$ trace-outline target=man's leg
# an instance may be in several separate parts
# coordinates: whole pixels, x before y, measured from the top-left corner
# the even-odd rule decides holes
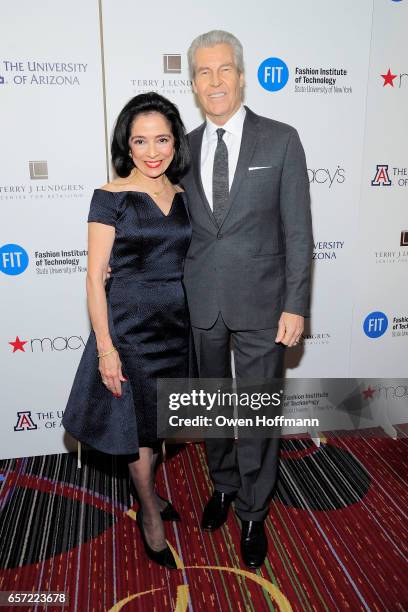
[[[265,439],[259,438],[240,438],[238,433],[237,454],[241,485],[235,501],[235,509],[238,516],[245,521],[262,521],[267,515],[270,496],[273,492],[276,483],[278,463],[279,443],[279,437]],[[273,342],[277,332],[276,328],[261,330],[233,332],[233,345],[237,383],[239,388],[240,382],[267,382],[274,378],[281,378],[283,373],[283,365],[284,347]]]
[[[244,562],[248,567],[259,568],[264,562],[268,549],[264,523],[268,510],[269,499],[275,487],[278,463],[279,438],[266,439],[258,438],[241,438],[238,431],[237,453],[241,484],[235,503],[235,510],[242,522],[241,539],[241,555]],[[241,384],[253,382],[260,385],[281,377],[282,373],[284,347],[274,343],[277,329],[233,332],[233,343],[238,391]]]
[[[230,333],[223,320],[220,313],[217,320],[211,329],[202,329],[193,327],[194,341],[196,352],[200,378],[231,378]],[[228,494],[234,493],[240,488],[240,479],[238,470],[236,445],[234,439],[206,439],[206,448],[210,473],[216,490]]]

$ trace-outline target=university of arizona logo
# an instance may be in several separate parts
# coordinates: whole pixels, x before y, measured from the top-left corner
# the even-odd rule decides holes
[[[376,168],[376,172],[374,178],[371,182],[371,186],[391,186],[392,183],[389,177],[388,170],[388,164],[377,164]]]
[[[17,412],[18,420],[17,418],[17,423],[14,427],[14,431],[20,431],[37,429],[37,425],[32,421],[31,415],[31,411],[25,411],[23,412]]]

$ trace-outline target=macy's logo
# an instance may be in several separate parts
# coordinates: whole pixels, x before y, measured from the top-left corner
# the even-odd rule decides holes
[[[59,352],[67,350],[77,350],[84,347],[85,343],[83,337],[74,335],[67,337],[59,337],[51,338],[47,337],[41,338],[33,338],[29,340],[21,340],[18,335],[17,335],[14,341],[7,342],[13,348],[12,353],[15,353],[19,351],[24,352],[28,351],[33,352],[39,351],[43,352],[48,351],[55,351]]]

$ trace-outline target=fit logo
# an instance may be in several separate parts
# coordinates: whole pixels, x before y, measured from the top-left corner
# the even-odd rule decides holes
[[[14,276],[23,273],[27,268],[29,259],[26,250],[19,245],[10,243],[2,246],[0,249],[0,271],[8,275]]]
[[[281,90],[287,83],[289,76],[289,71],[285,62],[279,58],[275,57],[271,57],[264,60],[260,65],[258,69],[258,80],[261,86],[268,91],[273,92]]]
[[[388,319],[384,312],[376,311],[369,314],[365,319],[363,324],[363,328],[366,335],[370,338],[376,339],[383,335],[386,331],[388,326]]]

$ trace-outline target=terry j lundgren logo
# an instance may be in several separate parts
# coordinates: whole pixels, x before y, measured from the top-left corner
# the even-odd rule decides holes
[[[48,179],[48,165],[47,161],[29,161],[29,166],[30,178],[33,180],[39,180],[39,179],[43,180]]]
[[[401,231],[400,236],[400,243],[399,243],[402,248],[397,250],[392,247],[384,250],[384,248],[374,251],[375,259],[376,264],[408,264],[408,231]]]
[[[19,184],[0,184],[0,200],[18,200],[30,198],[33,199],[62,199],[81,198],[86,196],[85,188],[84,184],[66,183],[54,183],[48,182],[49,177],[48,160],[30,160],[28,163],[28,175],[31,181],[44,181],[44,183],[31,184],[22,182]]]
[[[188,78],[164,78],[160,75],[164,74],[169,75],[183,73],[182,62],[182,55],[175,53],[171,54],[167,53],[160,56],[162,67],[159,73],[159,63],[157,74],[143,72],[143,68],[139,69],[139,72],[136,77],[130,79],[134,94],[139,94],[154,91],[165,96],[174,95],[187,94],[191,96],[192,90],[192,81]]]
[[[163,54],[163,67],[164,73],[181,73],[181,54]]]

